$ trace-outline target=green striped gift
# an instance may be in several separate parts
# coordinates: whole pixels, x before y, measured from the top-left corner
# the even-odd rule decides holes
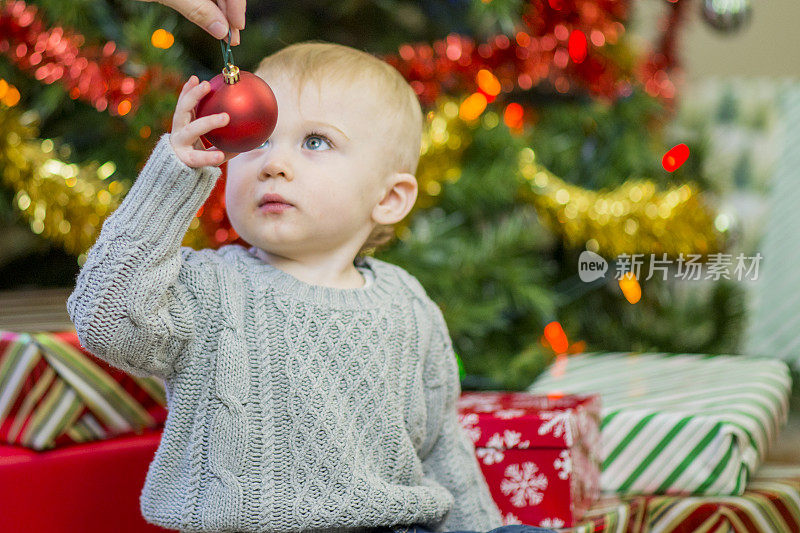
[[[597,393],[602,397],[601,452],[603,463],[601,486],[602,491],[626,494],[658,494],[741,495],[751,475],[757,468],[780,428],[786,422],[791,382],[787,365],[778,359],[743,356],[619,352],[582,354],[569,357],[565,366],[553,365],[528,388],[530,392]]]
[[[701,496],[688,497],[672,496],[657,496],[638,499],[645,502],[643,533],[723,532],[728,533],[800,533],[800,468],[771,465],[759,469],[743,495],[719,497]]]

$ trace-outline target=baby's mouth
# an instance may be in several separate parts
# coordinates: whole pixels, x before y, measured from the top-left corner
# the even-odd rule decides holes
[[[263,213],[280,213],[294,207],[293,205],[285,202],[273,201],[268,201],[266,202],[262,202],[258,209]]]
[[[263,195],[259,202],[258,207],[261,209],[267,207],[273,208],[276,206],[287,206],[291,207],[293,205],[280,195],[273,193],[268,193]]]

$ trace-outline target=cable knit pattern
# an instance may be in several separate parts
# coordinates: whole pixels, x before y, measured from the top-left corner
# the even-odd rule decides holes
[[[204,204],[221,172],[217,167],[189,168],[177,158],[165,133],[122,204],[104,223],[101,235],[89,253],[66,306],[83,345],[105,361],[134,375],[155,375],[164,378],[169,412],[160,444],[148,471],[140,500],[142,515],[152,524],[188,532],[362,533],[374,528],[402,529],[416,523],[436,532],[461,529],[486,531],[503,525],[469,442],[457,421],[455,401],[460,393],[456,361],[443,315],[416,279],[398,266],[367,256],[357,265],[369,282],[361,288],[344,289],[308,284],[260,260],[251,248],[235,245],[197,251],[180,244],[194,214]]]

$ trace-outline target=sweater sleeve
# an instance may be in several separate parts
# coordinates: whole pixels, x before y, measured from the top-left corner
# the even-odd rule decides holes
[[[222,170],[216,167],[191,168],[177,157],[169,141],[169,134],[163,134],[132,187],[118,208],[104,221],[99,237],[88,253],[86,261],[77,277],[76,286],[67,301],[67,309],[82,345],[95,355],[112,365],[136,376],[156,375],[163,378],[171,374],[178,356],[186,350],[195,333],[195,310],[198,304],[190,288],[194,272],[187,266],[193,256],[200,253],[180,245],[191,221],[210,194]]]
[[[440,531],[469,530],[485,532],[503,525],[501,515],[490,494],[488,486],[478,464],[474,446],[460,426],[457,418],[456,401],[461,392],[457,363],[446,323],[438,306],[430,300],[432,328],[431,341],[425,365],[425,391],[429,437],[433,441],[427,454],[421,458],[425,477],[433,480],[447,489],[454,496],[454,505],[435,530]]]

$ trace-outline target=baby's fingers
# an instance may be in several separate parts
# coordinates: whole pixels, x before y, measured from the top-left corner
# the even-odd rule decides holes
[[[207,81],[203,81],[193,87],[189,88],[185,93],[181,93],[176,108],[177,113],[185,114],[188,113],[190,117],[191,114],[201,99],[207,94],[210,89],[210,83]]]
[[[198,78],[193,75],[189,79],[184,85],[179,95],[174,114],[173,113],[172,130],[174,131],[185,126],[191,121],[193,117],[192,113],[193,109],[186,104],[186,96],[192,89],[196,87],[199,82]]]
[[[219,114],[208,115],[197,119],[188,124],[185,129],[187,136],[191,139],[196,139],[212,130],[222,127],[228,124],[229,120],[229,115],[226,113],[217,113]]]
[[[190,89],[199,84],[199,79],[196,75],[192,75],[186,82],[183,86],[179,96],[180,99],[183,95],[187,93]]]
[[[194,168],[198,168],[204,166],[220,166],[225,160],[225,154],[221,151],[197,150],[192,150],[186,155],[187,165]]]

